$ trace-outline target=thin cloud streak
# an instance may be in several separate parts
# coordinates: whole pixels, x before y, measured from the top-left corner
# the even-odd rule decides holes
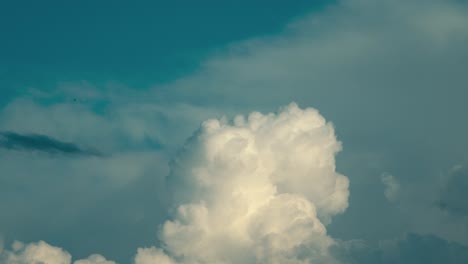
[[[96,156],[100,157],[104,155],[96,150],[87,148],[83,148],[75,144],[70,142],[66,142],[55,139],[45,135],[37,134],[22,134],[10,131],[0,131],[0,148],[3,148],[11,150],[34,151],[38,151],[53,154],[84,156]]]

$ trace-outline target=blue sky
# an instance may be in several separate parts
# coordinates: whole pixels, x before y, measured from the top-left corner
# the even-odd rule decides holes
[[[363,263],[466,263],[468,259],[468,198],[465,190],[468,183],[467,75],[468,61],[468,4],[455,0],[354,0],[346,1],[296,1],[287,4],[278,1],[194,2],[124,1],[38,2],[0,2],[0,263],[104,263],[170,263]]]

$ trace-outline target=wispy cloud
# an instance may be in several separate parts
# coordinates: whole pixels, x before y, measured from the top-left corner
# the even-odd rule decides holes
[[[86,156],[102,156],[103,154],[96,150],[89,148],[84,148],[70,142],[66,142],[55,139],[45,135],[37,134],[22,134],[10,131],[0,131],[0,148],[19,150],[28,151],[38,151],[47,153],[52,154],[73,155]]]
[[[388,201],[395,202],[398,198],[400,189],[400,185],[396,178],[392,175],[385,173],[381,175],[381,180],[385,187],[384,194]]]

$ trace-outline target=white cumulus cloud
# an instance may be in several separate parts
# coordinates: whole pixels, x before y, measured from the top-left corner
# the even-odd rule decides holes
[[[161,250],[151,249],[139,249],[136,259],[136,263],[146,263],[146,259],[163,259],[167,262],[190,263],[313,263],[332,260],[327,249],[335,242],[327,234],[325,227],[333,215],[343,212],[348,207],[348,178],[335,171],[335,154],[342,149],[335,136],[333,127],[314,109],[300,109],[294,102],[276,114],[252,113],[246,117],[238,115],[231,123],[224,118],[205,121],[199,130],[188,142],[173,163],[171,173],[168,178],[169,187],[174,193],[173,201],[175,210],[173,219],[165,223],[161,229],[160,238],[168,255],[166,260]]]
[[[83,259],[75,261],[74,264],[115,264],[115,262],[113,261],[107,260],[102,256],[98,254],[91,254],[87,259]]]
[[[25,244],[16,240],[12,245],[12,249],[0,251],[0,263],[5,264],[71,264],[72,262],[72,256],[66,251],[58,247],[53,246],[43,241],[33,243]],[[113,261],[106,260],[102,255],[94,254],[85,259],[77,260],[73,262],[75,264],[117,264]]]
[[[31,243],[26,245],[20,242],[15,241],[12,246],[12,251],[5,250],[0,257],[1,263],[12,264],[39,264],[43,263],[52,264],[67,264],[71,263],[71,256],[68,252],[64,251],[60,248],[52,246],[43,241],[40,241],[36,243]]]
[[[135,264],[151,264],[155,263],[162,264],[174,264],[174,261],[169,257],[160,249],[153,247],[149,248],[141,248],[139,249],[135,258]]]

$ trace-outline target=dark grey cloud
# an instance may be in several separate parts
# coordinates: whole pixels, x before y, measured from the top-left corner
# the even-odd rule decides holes
[[[96,150],[88,148],[83,148],[75,144],[70,142],[66,142],[55,139],[45,135],[37,134],[22,134],[10,131],[0,131],[0,148],[29,151],[38,151],[47,153],[52,154],[73,155],[86,156],[102,156],[102,153]]]

